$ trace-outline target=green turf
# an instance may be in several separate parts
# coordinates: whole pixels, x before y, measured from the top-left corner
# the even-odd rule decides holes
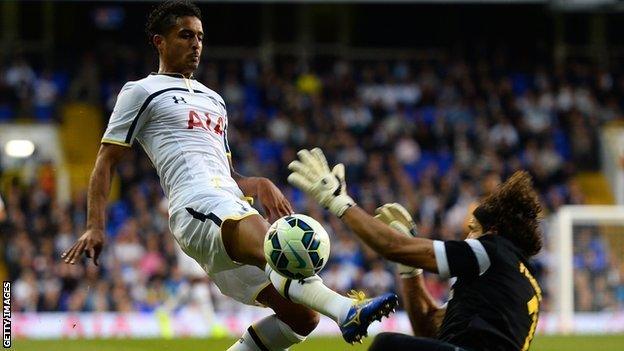
[[[180,339],[172,340],[154,339],[138,340],[115,339],[111,340],[44,340],[40,341],[26,340],[14,340],[11,350],[22,351],[129,351],[163,350],[180,351],[212,351],[225,350],[233,343],[235,339]],[[537,336],[530,350],[535,351],[562,351],[566,350],[583,351],[624,351],[624,335],[614,335],[612,336],[585,336],[555,337]],[[372,339],[368,339],[361,345],[352,346],[345,344],[340,338],[313,338],[300,345],[290,349],[294,351],[355,351],[366,350]]]
[[[604,351],[619,351],[624,350],[624,334],[619,335],[599,336],[585,336],[553,337],[537,336],[532,345],[531,350],[538,351],[578,350],[581,351],[587,350]]]

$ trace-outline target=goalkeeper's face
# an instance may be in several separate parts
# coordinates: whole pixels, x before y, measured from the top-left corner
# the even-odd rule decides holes
[[[160,55],[160,59],[169,73],[181,73],[184,75],[189,75],[198,67],[203,46],[202,41],[204,35],[201,20],[193,16],[179,17],[175,26],[165,35],[156,35],[154,40]]]
[[[468,225],[469,231],[468,236],[467,234],[467,239],[474,239],[478,238],[483,235],[483,230],[482,226],[476,218],[472,215]]]

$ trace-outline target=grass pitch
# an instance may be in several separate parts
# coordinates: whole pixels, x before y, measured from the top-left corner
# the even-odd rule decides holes
[[[159,339],[119,339],[97,340],[13,340],[13,347],[9,350],[24,351],[134,351],[213,351],[226,350],[236,339],[188,339],[171,340]],[[604,336],[537,336],[532,344],[531,351],[557,351],[561,350],[590,351],[624,351],[624,335],[610,335]],[[359,351],[366,350],[373,339],[368,337],[364,343],[351,346],[345,343],[339,338],[312,338],[301,344],[290,349],[294,351]]]

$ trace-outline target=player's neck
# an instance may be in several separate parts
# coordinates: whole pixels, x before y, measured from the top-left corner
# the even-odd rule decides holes
[[[166,66],[164,63],[160,62],[158,72],[158,74],[163,74],[180,75],[185,78],[190,79],[192,76],[192,72],[183,72],[179,70]]]

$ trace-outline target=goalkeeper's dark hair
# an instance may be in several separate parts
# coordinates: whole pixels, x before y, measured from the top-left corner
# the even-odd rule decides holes
[[[542,247],[542,235],[539,228],[538,217],[542,210],[537,194],[533,188],[531,176],[525,171],[517,171],[494,192],[486,197],[473,213],[486,232],[495,232],[508,239],[521,249],[526,256],[530,257],[538,253]]]
[[[146,32],[149,38],[149,42],[153,45],[153,39],[154,35],[165,35],[172,28],[176,25],[178,18],[182,17],[191,16],[196,17],[201,20],[201,11],[196,5],[189,1],[185,0],[170,0],[161,3],[152,10],[148,16],[146,27]]]

